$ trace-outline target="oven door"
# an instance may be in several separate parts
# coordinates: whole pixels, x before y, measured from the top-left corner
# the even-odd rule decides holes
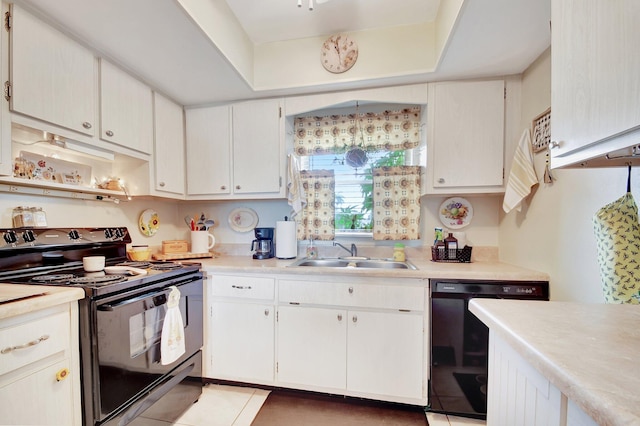
[[[98,366],[97,379],[94,383],[94,412],[98,414],[98,420],[102,420],[128,407],[162,382],[164,377],[199,350],[203,344],[203,281],[199,279],[195,281],[173,282],[166,284],[178,287],[181,294],[179,307],[184,327],[185,353],[169,365],[161,365],[161,337],[170,288],[165,287],[118,298],[110,298],[99,302],[96,307],[96,339],[95,346]]]

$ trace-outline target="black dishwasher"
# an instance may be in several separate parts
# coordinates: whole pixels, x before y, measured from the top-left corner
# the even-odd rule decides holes
[[[488,352],[488,328],[468,310],[468,301],[473,298],[492,298],[538,300],[549,300],[549,283],[544,281],[430,280],[431,296],[431,355],[429,396],[431,402],[430,411],[475,418],[486,419]]]

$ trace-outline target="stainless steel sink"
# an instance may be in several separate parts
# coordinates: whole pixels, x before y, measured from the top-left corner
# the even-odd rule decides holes
[[[321,267],[344,268],[367,268],[390,269],[403,269],[418,270],[413,264],[408,261],[401,262],[388,259],[365,259],[354,260],[335,258],[311,259],[306,258],[302,258],[291,264],[290,267]]]

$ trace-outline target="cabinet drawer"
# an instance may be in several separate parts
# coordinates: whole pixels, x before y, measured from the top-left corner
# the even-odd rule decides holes
[[[0,354],[0,375],[14,370],[57,353],[63,352],[70,347],[70,322],[68,311],[55,314],[37,319],[0,330],[0,351],[5,352]]]
[[[211,276],[213,295],[215,297],[229,297],[247,299],[258,299],[273,300],[275,292],[274,293],[275,281],[273,278],[267,278],[248,276]]]
[[[292,303],[347,306],[382,309],[398,309],[416,311],[424,311],[425,288],[420,286],[384,285],[374,284],[338,283],[306,281],[280,280],[279,285],[279,303]]]

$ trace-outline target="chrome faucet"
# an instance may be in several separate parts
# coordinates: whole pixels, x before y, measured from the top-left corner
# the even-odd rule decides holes
[[[353,257],[357,256],[357,249],[356,245],[352,243],[350,249],[347,248],[341,244],[335,241],[333,242],[333,246],[338,246],[349,252]]]

